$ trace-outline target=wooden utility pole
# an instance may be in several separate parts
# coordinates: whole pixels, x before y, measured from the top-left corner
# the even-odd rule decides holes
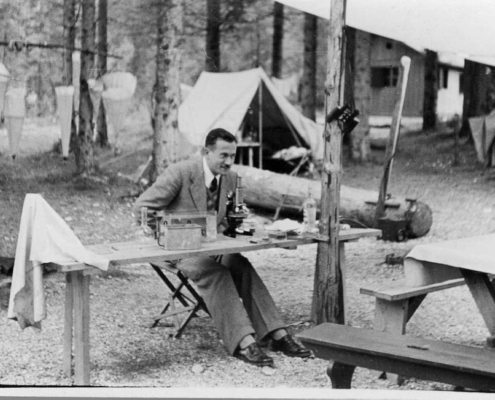
[[[322,180],[320,223],[319,227],[322,238],[328,237],[328,239],[318,243],[312,310],[312,319],[317,325],[324,322],[345,323],[343,274],[340,268],[340,257],[343,257],[343,248],[339,249],[338,235],[339,231],[339,207],[340,199],[342,134],[337,121],[326,123]],[[343,98],[343,61],[345,14],[346,0],[331,0],[331,6],[328,39],[328,54],[327,77],[325,85],[326,99],[328,110],[332,110],[339,105]]]

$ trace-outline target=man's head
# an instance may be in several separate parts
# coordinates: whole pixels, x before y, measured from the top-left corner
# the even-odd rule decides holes
[[[214,175],[219,175],[217,174],[225,175],[229,170],[235,159],[237,143],[236,137],[224,129],[220,128],[217,128],[210,131],[207,136],[205,141],[204,156],[208,165],[208,166]]]

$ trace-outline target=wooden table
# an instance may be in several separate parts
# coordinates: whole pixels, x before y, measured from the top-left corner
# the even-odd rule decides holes
[[[486,235],[428,244],[423,244],[415,247],[407,256],[404,263],[405,268],[406,282],[410,287],[434,284],[452,279],[463,277],[470,291],[491,335],[487,342],[491,347],[495,347],[495,286],[490,278],[495,272],[495,234]]]
[[[90,276],[101,271],[83,263],[68,263],[59,265],[59,269],[66,274],[65,316],[64,321],[64,357],[63,366],[65,374],[72,377],[72,362],[74,359],[74,385],[90,385],[90,339],[89,335],[90,319]],[[139,241],[88,246],[89,250],[106,257],[111,261],[111,268],[119,265],[181,259],[191,257],[237,253],[274,248],[294,248],[300,245],[316,243],[316,239],[305,237],[281,240],[273,239],[268,243],[261,241],[259,237],[256,243],[252,243],[253,237],[239,235],[236,239],[220,236],[215,242],[204,242],[200,250],[167,251],[157,245],[155,241],[150,239]],[[348,229],[340,232],[339,238],[340,266],[345,283],[345,242],[356,240],[360,238],[380,236],[381,231],[373,229]],[[74,341],[74,354],[72,351]]]

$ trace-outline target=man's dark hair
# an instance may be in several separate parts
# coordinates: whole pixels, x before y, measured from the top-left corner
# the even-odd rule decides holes
[[[219,139],[223,140],[230,143],[234,142],[237,143],[237,140],[233,134],[222,128],[216,128],[212,130],[208,133],[208,134],[205,141],[205,147],[210,147],[214,146]]]

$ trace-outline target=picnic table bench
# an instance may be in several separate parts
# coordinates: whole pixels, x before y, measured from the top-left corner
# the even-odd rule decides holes
[[[375,305],[374,328],[375,330],[401,334],[405,334],[407,323],[429,293],[431,293],[459,286],[465,285],[465,280],[462,278],[458,278],[421,286],[408,286],[405,280],[396,281],[378,286],[360,288],[360,293],[366,295],[375,297]]]
[[[327,371],[332,383],[332,388],[350,388],[354,371],[356,366],[380,371],[384,371],[425,380],[445,383],[483,391],[495,391],[495,349],[475,347],[403,335],[398,335],[385,332],[329,323],[325,323],[297,334],[298,339],[308,348],[312,350],[316,357],[331,361]]]

